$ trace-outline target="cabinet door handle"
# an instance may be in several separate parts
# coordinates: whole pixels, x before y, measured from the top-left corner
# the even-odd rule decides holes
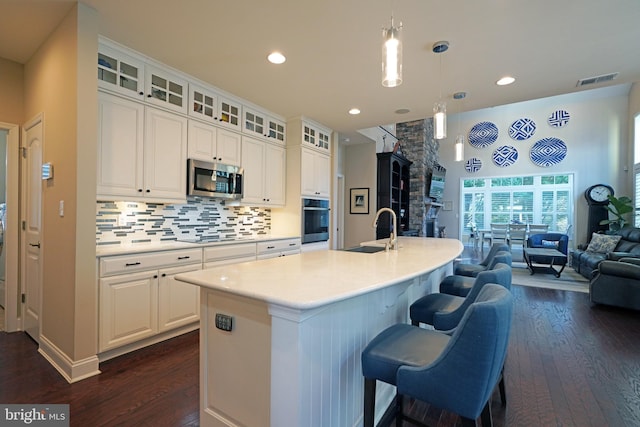
[[[39,242],[35,244],[31,243],[29,243],[29,246],[40,248],[40,242]]]
[[[179,260],[189,259],[191,257],[189,256],[179,256],[178,259]]]
[[[142,264],[139,262],[136,262],[132,263],[127,263],[126,262],[125,267],[133,266],[136,266]]]
[[[146,193],[150,193],[150,189],[148,189],[147,188]]]
[[[153,278],[156,279],[159,277],[156,275],[154,275]]]
[[[144,95],[144,92],[140,91],[139,94],[140,95]]]
[[[142,192],[144,191],[140,188],[139,187],[138,192]]]
[[[276,247],[274,246],[267,246],[267,249],[273,249]]]
[[[296,246],[296,243],[289,243],[289,246]]]
[[[164,273],[160,276],[162,277],[166,277],[166,273]]]

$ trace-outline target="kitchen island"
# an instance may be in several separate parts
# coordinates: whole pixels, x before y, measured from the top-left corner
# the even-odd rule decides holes
[[[175,279],[201,286],[200,365],[200,426],[353,426],[361,423],[363,383],[360,359],[361,351],[376,334],[391,324],[408,321],[408,308],[411,302],[427,293],[437,292],[440,280],[452,271],[452,262],[463,250],[460,241],[451,239],[400,237],[398,250],[367,253],[326,250],[266,260],[243,263],[177,275]],[[394,395],[393,387],[382,384],[378,387],[378,419]]]

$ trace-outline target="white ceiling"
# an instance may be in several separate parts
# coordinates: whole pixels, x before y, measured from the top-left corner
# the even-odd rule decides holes
[[[231,0],[83,0],[100,13],[99,33],[287,118],[303,115],[314,119],[348,136],[355,136],[354,130],[385,124],[407,121],[431,116],[433,104],[440,96],[447,100],[449,112],[465,111],[640,80],[640,1],[636,0],[390,0]],[[76,1],[70,0],[0,0],[0,56],[21,63],[25,63]],[[395,89],[381,86],[381,28],[389,25],[392,7],[395,21],[402,21],[404,44],[404,83]],[[620,76],[611,82],[576,89],[578,79],[617,72]],[[281,66],[270,65],[265,58],[271,50],[281,50],[288,60]],[[450,41],[450,50],[440,55],[432,53],[432,45],[439,40]],[[495,86],[496,79],[508,74],[518,78],[513,85],[502,87]],[[453,101],[452,94],[464,90],[468,95],[464,101]],[[359,116],[350,116],[347,111],[354,106],[363,110]],[[401,115],[394,112],[399,109],[410,109],[409,113]]]

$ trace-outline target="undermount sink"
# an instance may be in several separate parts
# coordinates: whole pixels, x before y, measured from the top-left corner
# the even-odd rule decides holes
[[[359,246],[351,248],[343,250],[350,252],[369,253],[375,253],[386,250],[384,246]]]

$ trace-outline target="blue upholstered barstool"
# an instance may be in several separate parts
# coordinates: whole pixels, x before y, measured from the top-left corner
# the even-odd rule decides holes
[[[462,416],[463,425],[476,425],[477,420],[482,414],[482,426],[491,426],[490,397],[500,378],[507,348],[512,314],[512,296],[505,287],[488,283],[482,289],[474,303],[469,306],[456,329],[451,334],[419,328],[405,324],[394,325],[380,333],[367,345],[362,354],[362,367],[365,380],[364,389],[364,427],[374,426],[376,381],[381,380],[397,387],[396,404],[396,415],[398,424],[405,417],[402,413],[402,396],[409,396]]]
[[[506,264],[499,263],[491,270],[481,272],[474,280],[472,287],[466,297],[462,297],[443,293],[434,293],[423,296],[411,304],[409,311],[412,324],[417,327],[420,323],[431,325],[438,330],[447,330],[455,328],[458,324],[469,306],[476,300],[481,290],[486,284],[491,283],[497,284],[509,289],[511,288],[512,274],[511,267]]]
[[[457,264],[454,269],[454,275],[460,275],[474,277],[481,271],[483,271],[487,269],[493,258],[499,251],[503,251],[510,252],[509,245],[502,243],[494,243],[491,248],[485,259],[478,264]]]
[[[467,296],[473,285],[476,277],[457,275],[454,274],[446,277],[441,281],[439,289],[440,293],[442,293],[464,297]],[[496,265],[500,263],[512,266],[512,257],[511,252],[499,251],[493,258],[485,271],[489,271],[494,269]]]

